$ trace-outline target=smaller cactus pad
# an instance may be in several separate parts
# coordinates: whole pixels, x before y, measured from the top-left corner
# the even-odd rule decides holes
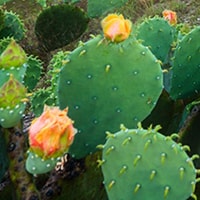
[[[99,161],[104,175],[104,182],[109,199],[110,200],[114,200],[118,199],[123,200],[146,200],[150,199],[159,200],[185,200],[190,196],[196,197],[193,193],[195,188],[196,180],[196,170],[193,163],[193,159],[199,156],[196,155],[191,158],[186,154],[185,149],[190,148],[187,146],[183,146],[173,141],[172,138],[178,135],[174,135],[166,137],[159,133],[160,126],[156,126],[155,128],[143,129],[139,123],[138,129],[128,129],[122,126],[120,131],[114,134],[108,133],[106,143],[99,146],[103,148],[102,160]]]
[[[192,98],[200,94],[200,78],[199,80],[200,73],[200,45],[199,40],[200,30],[200,26],[198,26],[182,38],[182,39],[177,46],[174,53],[174,58],[172,62],[172,75],[173,73],[171,84],[170,96],[174,99],[188,98]]]
[[[58,158],[53,158],[47,159],[45,160],[37,155],[30,151],[28,151],[28,157],[26,161],[26,165],[25,166],[27,171],[32,174],[41,174],[46,173],[54,169],[56,165],[56,164],[59,160],[59,158],[57,159]]]
[[[136,37],[141,40],[143,41],[143,45],[148,46],[154,55],[160,60],[164,63],[169,62],[168,57],[169,59],[169,53],[171,49],[171,46],[174,41],[175,37],[175,28],[171,26],[170,25],[165,19],[157,17],[153,17],[155,18],[149,18],[143,21],[142,23],[138,25],[137,30]]]

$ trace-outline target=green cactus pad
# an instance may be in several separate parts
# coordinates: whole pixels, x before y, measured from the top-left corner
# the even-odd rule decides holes
[[[87,9],[88,11],[88,15],[91,17],[99,17],[106,12],[110,11],[121,6],[127,2],[129,0],[100,0],[102,1],[98,0],[88,0],[88,5],[87,3],[88,7]]]
[[[5,15],[4,26],[0,31],[0,38],[12,37],[17,41],[21,41],[19,40],[23,39],[25,31],[23,22],[21,20],[18,15],[14,13],[11,11],[5,11]]]
[[[35,27],[35,32],[39,40],[47,49],[51,51],[64,46],[75,40],[86,30],[88,22],[89,21],[87,16],[84,12],[84,11],[78,8],[71,5],[65,4],[62,5],[58,5],[52,6],[46,9],[38,16]]]
[[[136,35],[137,39],[141,39],[143,41],[143,45],[148,46],[154,55],[160,60],[164,63],[168,62],[169,55],[170,49],[171,51],[171,46],[175,38],[175,28],[171,26],[170,25],[165,19],[157,17],[153,17],[155,18],[149,18],[145,20],[140,24],[138,26]]]
[[[161,200],[184,200],[191,196],[196,197],[193,193],[195,189],[196,179],[196,171],[192,160],[198,156],[196,155],[190,159],[184,150],[190,147],[178,144],[171,139],[176,135],[170,137],[166,137],[157,132],[160,126],[155,127],[155,130],[150,127],[147,131],[140,126],[138,128],[129,130],[122,126],[121,130],[115,134],[108,133],[108,138],[106,142],[103,146],[103,151],[102,160],[99,160],[99,164],[101,165],[104,176],[104,182],[109,199],[110,200],[114,200],[118,199],[123,200],[144,200],[148,199]]]
[[[163,87],[162,82],[162,72],[159,63],[150,50],[139,43],[131,37],[123,42],[117,44],[108,41],[101,36],[98,36],[79,47],[69,54],[60,73],[58,85],[58,99],[61,108],[69,107],[69,115],[75,122],[75,127],[79,129],[78,133],[75,138],[75,140],[70,149],[70,153],[77,157],[82,157],[96,150],[96,145],[105,141],[105,135],[106,127],[110,127],[112,131],[116,131],[120,123],[125,120],[128,125],[136,125],[138,121],[142,120],[148,115],[154,107],[161,92]]]
[[[1,106],[0,111],[0,125],[5,128],[10,128],[17,125],[20,121],[24,113],[26,107],[26,103],[25,102],[23,103],[18,104],[13,108],[2,108]]]
[[[45,160],[40,157],[32,152],[30,151],[28,151],[28,155],[25,166],[27,171],[32,174],[41,174],[49,172],[55,168],[56,164],[59,160],[59,158],[57,159],[58,158],[53,158],[47,159]]]
[[[36,86],[40,79],[40,77],[42,69],[42,61],[36,57],[33,57],[32,55],[27,58],[26,66],[27,66],[26,72],[24,78],[24,84],[28,89],[28,91],[32,91]]]
[[[200,92],[200,78],[199,80],[200,74],[200,46],[199,39],[200,31],[200,27],[196,27],[196,28],[186,35],[183,38],[179,43],[176,48],[174,54],[174,58],[172,62],[172,74],[173,74],[171,82],[171,86],[170,95],[173,99],[190,98],[197,96]]]

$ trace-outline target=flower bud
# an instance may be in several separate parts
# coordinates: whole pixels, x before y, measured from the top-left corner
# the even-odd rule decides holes
[[[176,25],[177,23],[177,17],[176,12],[174,12],[170,10],[164,10],[162,13],[165,20],[166,20],[172,25]]]
[[[101,24],[103,31],[105,37],[113,42],[120,42],[128,38],[131,32],[132,24],[130,20],[124,19],[123,15],[119,14],[121,15],[113,14],[109,14],[108,16],[104,18],[101,22]]]
[[[40,117],[36,118],[32,123],[29,130],[29,137],[30,151],[40,156],[41,158],[46,159],[60,156],[67,152],[69,148],[73,141],[76,130],[73,126],[73,122],[67,115],[68,109],[61,110],[57,107],[55,107],[45,106],[43,112]]]

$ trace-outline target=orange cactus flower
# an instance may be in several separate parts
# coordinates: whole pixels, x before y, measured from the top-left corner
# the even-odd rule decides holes
[[[40,117],[36,118],[32,123],[29,130],[29,138],[30,150],[41,157],[45,159],[46,158],[57,157],[62,155],[67,152],[70,146],[73,142],[76,131],[76,130],[73,126],[73,121],[67,116],[68,108],[61,110],[57,107],[55,107],[45,106],[43,112]]]
[[[113,42],[120,42],[128,38],[131,32],[132,24],[130,20],[126,19],[124,19],[123,15],[119,14],[121,15],[113,14],[109,14],[108,16],[104,18],[101,22],[101,24],[103,31],[105,37]]]
[[[165,10],[162,12],[164,19],[165,19],[172,25],[176,25],[177,23],[177,16],[176,12],[174,12],[170,10]]]

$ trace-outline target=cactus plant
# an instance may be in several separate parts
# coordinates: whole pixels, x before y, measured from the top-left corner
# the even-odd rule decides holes
[[[12,37],[17,41],[23,39],[25,31],[24,25],[23,23],[17,14],[12,12],[13,11],[5,11],[4,14],[5,16],[3,28],[0,31],[0,38],[2,39],[8,37]]]
[[[138,121],[143,120],[151,111],[154,107],[161,92],[163,87],[162,82],[162,71],[159,63],[150,50],[142,45],[132,36],[120,43],[114,43],[107,40],[101,36],[97,36],[82,45],[70,53],[69,53],[61,70],[58,83],[58,100],[61,108],[68,106],[71,108],[69,114],[75,121],[75,125],[79,128],[79,132],[69,152],[77,157],[82,157],[95,150],[98,143],[105,140],[104,131],[105,133],[105,126],[108,122],[111,130],[115,131],[120,123],[125,120],[128,125],[136,125]]]
[[[26,89],[19,81],[14,78],[12,74],[11,73],[9,80],[6,82],[4,84],[0,89],[0,122],[1,126],[5,128],[9,128],[16,125],[20,120],[22,116],[26,106]]]
[[[99,17],[106,13],[107,12],[119,7],[126,3],[129,0],[109,0],[111,1],[104,0],[98,1],[100,0],[88,0],[88,4],[87,8],[89,17]]]
[[[196,176],[197,171],[194,166],[193,159],[198,158],[197,154],[190,158],[185,151],[189,149],[189,147],[178,144],[171,139],[178,136],[176,134],[166,137],[159,133],[158,130],[162,127],[158,126],[154,128],[150,127],[144,130],[139,122],[137,129],[128,129],[121,124],[121,130],[115,134],[107,133],[107,140],[105,144],[100,146],[103,150],[102,160],[99,160],[99,164],[101,165],[104,176],[104,182],[109,199],[109,200],[120,199],[125,199],[127,200],[132,199],[139,200],[144,199],[165,200],[173,200],[175,199],[184,200],[191,196],[195,199],[198,199],[193,193],[195,189],[195,185],[197,181]]]
[[[152,17],[154,18],[149,18],[144,20],[141,24],[137,25],[136,37],[144,42],[142,42],[143,45],[148,46],[155,56],[165,64],[169,63],[170,62],[169,58],[169,54],[171,49],[171,46],[175,39],[175,37],[176,29],[168,23],[165,19],[158,17]]]
[[[172,71],[173,77],[172,75],[171,85],[170,96],[174,99],[189,98],[193,98],[198,95],[199,95],[200,89],[200,83],[199,79],[200,69],[200,55],[199,57],[200,47],[199,40],[200,28],[198,25],[197,27],[193,29],[187,34],[186,34],[178,44],[176,48],[174,53],[174,57],[172,61]]]
[[[75,40],[86,30],[88,22],[88,18],[86,14],[84,11],[74,6],[66,4],[62,4],[64,5],[58,5],[52,6],[42,11],[38,17],[35,26],[35,32],[40,42],[45,46],[47,50],[54,50],[56,49],[64,46]]]

